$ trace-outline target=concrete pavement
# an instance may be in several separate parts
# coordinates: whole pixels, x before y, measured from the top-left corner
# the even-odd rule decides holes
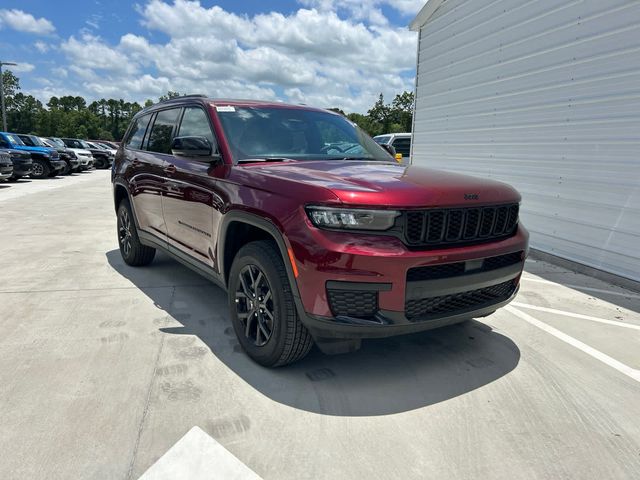
[[[226,295],[212,284],[162,254],[148,267],[136,269],[124,265],[118,253],[108,171],[97,171],[56,181],[56,189],[36,180],[0,189],[0,448],[0,479],[138,478],[190,430],[197,426],[263,479],[397,478],[522,479],[593,478],[619,479],[640,478],[640,382],[632,376],[640,365],[640,295],[543,262],[529,261],[516,305],[484,319],[417,335],[365,342],[362,350],[352,355],[327,357],[314,350],[304,362],[272,371],[253,364],[241,351],[228,320]]]

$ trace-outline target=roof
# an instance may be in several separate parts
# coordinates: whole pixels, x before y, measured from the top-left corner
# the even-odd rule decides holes
[[[427,23],[430,18],[445,0],[427,0],[427,1],[419,13],[409,25],[410,30],[415,31],[419,31],[419,29]]]

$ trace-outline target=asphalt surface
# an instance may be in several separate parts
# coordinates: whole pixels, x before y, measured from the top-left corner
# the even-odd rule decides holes
[[[153,465],[146,478],[179,478],[177,463],[203,451],[212,465],[209,478],[231,478],[226,474],[214,475],[216,455],[228,452],[263,479],[439,478],[472,479],[640,479],[640,295],[546,263],[529,261],[516,305],[481,320],[411,336],[365,342],[360,352],[328,358],[315,350],[303,362],[271,371],[252,363],[241,351],[228,320],[226,296],[221,290],[162,254],[149,267],[136,269],[124,265],[118,251],[108,171],[97,171],[66,178],[0,186],[0,479],[136,479]],[[164,456],[188,431],[199,433],[184,440],[199,443]],[[175,474],[152,476],[161,466]]]

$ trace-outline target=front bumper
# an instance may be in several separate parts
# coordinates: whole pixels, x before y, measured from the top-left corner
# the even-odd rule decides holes
[[[6,166],[2,165],[4,166],[0,166],[0,180],[6,179],[10,178],[13,174],[13,166],[11,165]]]
[[[54,170],[59,171],[63,170],[66,166],[66,162],[64,160],[58,159],[54,160],[52,159],[51,158],[50,163]]]
[[[528,232],[521,224],[513,237],[477,245],[427,250],[410,250],[397,238],[320,230],[306,224],[301,228],[294,228],[293,234],[288,237],[299,273],[296,283],[300,294],[298,309],[303,322],[316,338],[360,338],[383,337],[426,330],[487,315],[508,303],[516,295],[528,247]],[[345,297],[360,305],[374,295],[375,314],[359,315],[336,315],[336,300],[329,297],[336,291],[348,293]],[[408,280],[409,270],[462,263],[463,272],[446,278],[437,278],[420,281]],[[501,268],[483,269],[484,259],[508,256],[515,258],[514,262]],[[427,308],[421,313],[421,302],[426,302]],[[438,303],[452,308],[438,308]]]
[[[33,164],[31,160],[27,162],[18,162],[14,161],[13,166],[13,177],[17,178],[27,176],[32,173]]]

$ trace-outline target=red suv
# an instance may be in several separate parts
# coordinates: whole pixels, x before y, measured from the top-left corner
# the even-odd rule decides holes
[[[486,316],[508,303],[516,294],[528,247],[528,233],[518,221],[520,195],[507,184],[418,167],[397,165],[392,155],[346,118],[329,111],[302,106],[239,100],[216,100],[195,94],[170,100],[145,109],[135,116],[116,155],[112,176],[120,251],[126,264],[138,266],[149,264],[159,248],[228,291],[231,320],[240,343],[249,356],[264,366],[280,366],[303,358],[315,342],[326,354],[356,351],[362,339],[411,333]]]

